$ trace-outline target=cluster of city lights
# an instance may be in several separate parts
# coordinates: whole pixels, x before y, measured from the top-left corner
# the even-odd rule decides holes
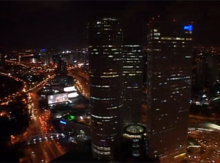
[[[27,87],[27,85],[25,81],[21,79],[14,77],[9,74],[8,74],[1,72],[0,71],[0,75],[3,75],[8,77],[18,82],[22,82],[23,84],[23,90],[21,91],[25,92]],[[4,96],[3,101],[4,99],[8,101],[7,103],[3,103],[0,105],[5,105],[6,104],[17,96],[20,96],[22,94],[18,92],[14,93],[12,93],[12,94],[5,97]]]

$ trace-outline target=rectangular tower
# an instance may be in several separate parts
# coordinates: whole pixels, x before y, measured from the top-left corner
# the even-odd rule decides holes
[[[143,68],[143,58],[142,49],[141,45],[124,45],[123,50],[123,90],[123,98],[124,100],[123,105],[124,103],[123,110],[123,116],[122,114],[124,124],[139,123],[141,122],[141,111],[142,105],[141,107],[142,99],[142,88]]]
[[[159,157],[165,159],[169,162],[173,161],[172,159],[176,158],[185,154],[187,142],[188,118],[190,104],[189,103],[191,96],[191,83],[192,61],[192,24],[183,25],[174,21],[169,22],[153,21],[149,26],[147,39],[148,47],[148,60],[147,87],[147,130],[149,137],[149,153],[150,157]]]

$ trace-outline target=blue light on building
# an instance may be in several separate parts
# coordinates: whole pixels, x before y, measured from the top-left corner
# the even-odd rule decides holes
[[[64,125],[68,124],[66,122],[61,120],[60,123],[62,124],[66,124]]]
[[[185,27],[184,25],[184,30],[192,31],[193,30],[193,26],[191,25],[186,25]]]

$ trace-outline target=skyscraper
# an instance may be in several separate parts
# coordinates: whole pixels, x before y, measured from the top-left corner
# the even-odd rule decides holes
[[[149,157],[158,157],[169,162],[174,159],[184,155],[186,151],[188,123],[188,117],[190,104],[189,103],[191,96],[192,47],[192,24],[182,25],[174,20],[169,22],[160,21],[154,20],[149,26],[147,41],[148,45],[148,62],[147,85],[148,92],[147,95],[147,131],[149,138]]]
[[[124,100],[123,105],[124,103],[123,110],[123,124],[140,123],[141,121],[141,111],[142,105],[141,107],[142,99],[142,82],[143,72],[142,74],[143,66],[143,60],[142,47],[139,45],[124,45],[123,50],[123,98]]]
[[[114,143],[117,139],[120,128],[119,111],[123,106],[122,93],[122,53],[123,37],[120,22],[118,19],[110,17],[105,17],[95,16],[90,22],[88,27],[89,29],[89,51],[90,95],[91,114],[92,148],[94,156],[101,159],[112,159],[114,150]]]

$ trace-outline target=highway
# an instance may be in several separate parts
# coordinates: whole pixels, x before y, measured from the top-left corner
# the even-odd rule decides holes
[[[49,139],[46,141],[37,141],[34,143],[30,144],[26,144],[22,149],[22,150],[25,156],[20,159],[20,162],[32,162],[36,163],[43,162],[48,162],[64,154],[67,150],[57,138],[53,138],[55,139]],[[29,97],[29,107],[30,111],[32,114],[31,120],[28,128],[26,134],[23,135],[23,138],[19,137],[21,141],[30,141],[37,135],[44,135],[48,133],[56,133],[52,125],[49,121],[50,113],[50,111],[46,110],[45,111],[39,108],[38,101],[38,97],[36,93],[38,89],[39,89],[44,86],[42,84],[42,86],[30,93],[28,93]]]
[[[48,162],[62,155],[67,152],[66,148],[65,148],[59,144],[61,144],[59,140],[49,140],[51,141],[47,141],[37,142],[39,143],[29,145],[23,149],[23,150],[25,157],[21,158],[20,161],[21,162],[25,162],[25,161],[37,163],[42,162]]]
[[[36,163],[43,162],[49,162],[54,159],[64,154],[69,150],[75,147],[75,142],[69,142],[68,139],[70,137],[62,136],[58,136],[52,124],[49,119],[50,117],[50,110],[45,110],[39,107],[39,98],[36,92],[43,87],[47,82],[51,78],[55,77],[55,75],[48,76],[44,81],[39,82],[30,89],[28,89],[25,81],[4,73],[2,74],[24,83],[23,91],[28,97],[27,101],[28,107],[28,111],[31,116],[28,129],[21,135],[11,135],[11,143],[14,144],[21,142],[24,142],[24,145],[19,150],[24,154],[20,158],[20,163],[27,162],[32,162]],[[20,65],[27,66],[23,64],[15,63]]]
[[[186,159],[190,162],[192,161],[201,162],[214,163],[220,160],[220,130],[206,129],[198,128],[200,129],[196,129],[190,130],[189,129],[188,136],[195,139],[200,145],[204,150],[206,152],[199,154],[188,154],[188,158]]]

